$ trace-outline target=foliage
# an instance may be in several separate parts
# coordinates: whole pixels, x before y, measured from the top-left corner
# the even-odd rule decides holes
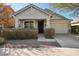
[[[72,14],[69,15],[77,17],[79,16],[79,11],[78,13],[79,9],[79,3],[51,3],[50,5],[49,3],[49,8],[52,9],[52,7],[57,8],[61,11],[66,11]]]
[[[2,37],[0,37],[0,44],[1,44],[5,43],[5,39]]]
[[[74,34],[79,34],[79,26],[71,26],[71,33]]]
[[[47,28],[44,30],[44,34],[46,38],[54,38],[55,32],[56,31],[52,28]]]
[[[53,6],[59,8],[66,10],[70,10],[70,11],[76,8],[77,7],[79,7],[79,4],[77,3],[52,3],[48,5],[52,7]]]
[[[37,31],[36,29],[5,29],[7,30],[3,30],[3,36],[8,39],[36,39],[37,37],[38,32]]]
[[[13,25],[14,21],[13,17],[12,16],[13,11],[14,12],[12,8],[8,5],[1,3],[0,4],[0,25],[2,25],[3,24],[6,28],[6,26],[10,26]]]

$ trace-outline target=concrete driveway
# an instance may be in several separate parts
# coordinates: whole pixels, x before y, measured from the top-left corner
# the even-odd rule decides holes
[[[79,36],[77,36],[68,34],[66,35],[56,35],[56,39],[59,44],[63,47],[70,48],[79,48]]]

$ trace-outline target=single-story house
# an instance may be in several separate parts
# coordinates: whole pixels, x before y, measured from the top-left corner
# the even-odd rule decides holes
[[[70,25],[70,20],[58,14],[48,10],[49,9],[43,9],[33,4],[29,4],[31,5],[26,6],[23,8],[19,10],[14,13],[15,23],[15,28],[37,28],[39,33],[43,33],[45,28],[54,28],[56,33],[69,33]]]

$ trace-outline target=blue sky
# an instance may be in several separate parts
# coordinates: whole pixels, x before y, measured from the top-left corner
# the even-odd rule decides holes
[[[10,6],[16,11],[30,4],[26,3],[9,3]],[[42,9],[47,8],[48,8],[48,4],[46,3],[35,3],[35,5],[37,5],[39,7],[44,8]]]
[[[28,3],[7,3],[15,10],[13,11],[17,11],[22,8],[28,5]],[[67,18],[72,19],[72,18],[68,13],[64,12],[60,12],[59,9],[55,8],[51,9],[55,12],[56,12],[66,17]],[[47,3],[35,3],[35,5],[41,8],[46,9],[44,8],[49,8],[49,7]]]

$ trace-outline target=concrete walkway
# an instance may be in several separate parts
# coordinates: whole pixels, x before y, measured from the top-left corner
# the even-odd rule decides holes
[[[45,38],[43,34],[39,34],[38,37],[38,41],[50,42],[56,42],[56,39],[49,39]]]
[[[78,36],[70,35],[56,35],[56,37],[55,37],[57,41],[62,47],[71,48],[79,48],[79,37]]]

